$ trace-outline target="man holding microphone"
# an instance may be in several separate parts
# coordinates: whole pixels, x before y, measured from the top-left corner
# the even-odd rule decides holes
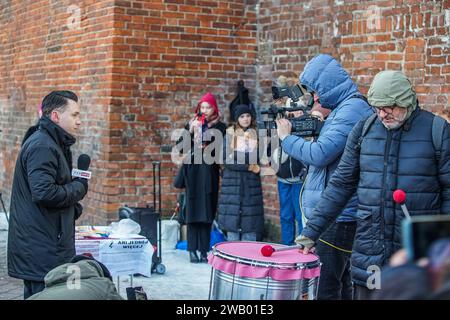
[[[24,279],[24,299],[44,289],[44,278],[47,272],[59,265],[69,262],[75,254],[74,228],[76,219],[81,215],[82,207],[78,202],[84,198],[88,190],[88,180],[83,178],[72,178],[72,154],[70,148],[76,141],[76,136],[81,125],[78,98],[72,91],[53,91],[42,100],[42,116],[38,123],[39,129],[24,141],[16,163],[13,181],[10,210],[10,219],[8,241],[8,272],[11,277]],[[86,170],[89,165],[86,161],[78,161],[84,163],[85,167],[80,169]]]

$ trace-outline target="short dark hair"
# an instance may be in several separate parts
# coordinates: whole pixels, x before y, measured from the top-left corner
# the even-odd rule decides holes
[[[45,117],[49,117],[53,110],[60,109],[64,109],[67,105],[69,99],[78,102],[78,98],[76,94],[71,91],[64,90],[62,91],[54,91],[50,92],[47,96],[45,96],[42,102],[42,115]]]

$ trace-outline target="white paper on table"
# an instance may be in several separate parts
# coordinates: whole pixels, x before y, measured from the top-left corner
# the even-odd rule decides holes
[[[95,259],[99,261],[100,261],[99,246],[101,241],[99,240],[76,240],[75,243],[76,255],[81,255],[85,253],[90,253],[93,257]]]
[[[99,246],[99,259],[109,270],[112,276],[136,274],[138,273],[150,278],[151,274],[152,257],[154,251],[152,246],[148,239],[143,238],[141,239],[121,239],[101,240]]]

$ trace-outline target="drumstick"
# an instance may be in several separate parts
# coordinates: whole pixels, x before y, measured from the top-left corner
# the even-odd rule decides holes
[[[296,249],[303,249],[304,247],[303,245],[299,244],[300,245],[295,245],[282,247],[274,248],[273,246],[269,245],[264,245],[261,249],[261,254],[266,257],[270,257],[274,252],[284,251]]]

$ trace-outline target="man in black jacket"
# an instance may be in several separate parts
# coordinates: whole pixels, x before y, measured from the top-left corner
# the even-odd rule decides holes
[[[44,289],[44,277],[49,271],[57,266],[68,262],[75,255],[74,234],[74,227],[75,221],[81,213],[81,207],[77,202],[83,199],[88,190],[87,180],[78,178],[72,180],[72,156],[70,148],[76,141],[75,137],[81,124],[80,119],[80,109],[77,96],[73,92],[67,91],[53,91],[44,98],[42,104],[42,118],[38,121],[39,129],[24,141],[16,163],[12,188],[8,242],[8,271],[10,276],[24,280],[24,299]]]

